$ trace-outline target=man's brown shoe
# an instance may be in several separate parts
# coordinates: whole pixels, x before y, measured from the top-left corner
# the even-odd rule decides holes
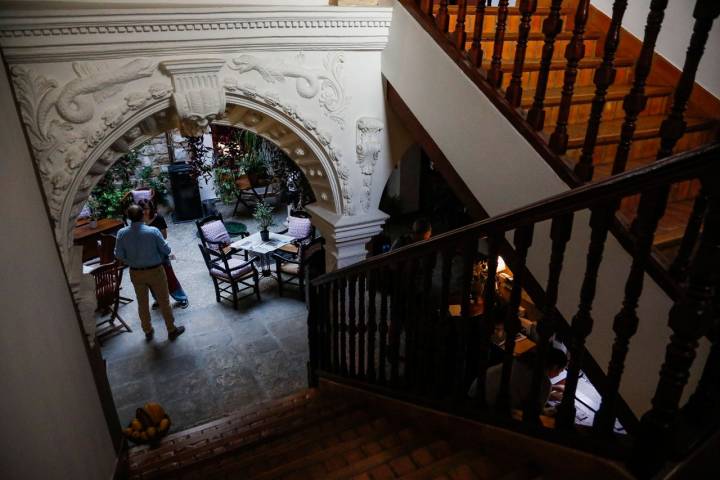
[[[173,331],[169,332],[168,337],[170,341],[173,341],[178,337],[185,332],[185,327],[183,326],[178,326],[180,327],[176,327]]]
[[[148,342],[152,340],[154,336],[154,329],[149,330],[151,331],[145,333],[146,342]]]

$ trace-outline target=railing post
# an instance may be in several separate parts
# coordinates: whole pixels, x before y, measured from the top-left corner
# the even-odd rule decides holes
[[[500,386],[496,403],[496,409],[499,414],[509,417],[511,413],[510,390],[510,384],[514,359],[515,338],[521,327],[518,314],[522,296],[523,284],[527,254],[532,242],[534,228],[532,224],[515,229],[514,237],[514,245],[517,256],[517,266],[513,272],[513,280],[509,303],[504,320],[505,337],[503,367]],[[489,323],[491,319],[486,316],[485,321]]]
[[[520,0],[518,7],[521,14],[521,20],[519,30],[519,35],[516,48],[512,76],[508,89],[506,91],[506,98],[511,105],[516,108],[520,106],[522,95],[522,77],[527,47],[528,38],[531,26],[531,19],[537,8],[537,0]]]
[[[357,327],[356,322],[356,289],[357,277],[353,275],[348,278],[348,345],[348,372],[349,376],[353,377],[357,375],[356,365],[357,361],[356,348]]]
[[[562,31],[563,23],[561,16],[561,12],[562,0],[553,0],[551,4],[549,16],[543,21],[543,32],[545,37],[541,59],[540,69],[536,86],[533,104],[528,112],[527,119],[528,123],[536,130],[542,130],[544,126],[545,113],[544,108],[544,102],[554,50],[554,45],[557,35]]]
[[[309,299],[307,323],[308,331],[308,338],[309,358],[307,366],[308,372],[308,385],[313,388],[318,386],[317,369],[318,371],[318,337],[317,333],[318,323],[318,316],[321,310],[322,306],[318,293],[318,286],[309,285]]]
[[[575,423],[575,397],[580,370],[582,369],[585,343],[586,339],[592,331],[593,323],[591,312],[596,290],[598,275],[607,236],[616,208],[608,206],[609,207],[599,207],[593,210],[590,217],[591,237],[586,260],[586,267],[580,294],[580,300],[578,311],[572,319],[569,350],[570,356],[563,398],[556,415],[556,421],[558,428],[573,428]]]
[[[486,388],[486,377],[490,344],[490,337],[493,329],[492,320],[495,311],[496,293],[496,273],[500,248],[501,234],[494,233],[489,235],[487,239],[488,243],[487,277],[483,293],[483,302],[484,306],[483,319],[483,333],[479,347],[479,362],[477,376],[477,388],[476,405],[482,408],[487,407]]]
[[[481,68],[482,66],[483,52],[481,43],[482,39],[485,10],[485,0],[477,0],[476,5],[475,19],[474,23],[472,43],[468,55],[472,64],[476,67]]]
[[[691,255],[697,243],[700,233],[700,229],[706,212],[708,195],[705,189],[701,189],[693,204],[693,209],[690,216],[677,254],[670,267],[669,271],[676,281],[681,281],[685,278]]]
[[[440,2],[438,14],[436,16],[436,24],[439,30],[443,33],[448,33],[449,24],[448,0],[441,0]]]
[[[458,0],[457,6],[458,10],[457,15],[455,26],[454,39],[455,45],[462,53],[465,49],[465,45],[467,36],[465,30],[465,23],[467,7],[467,0]]]
[[[340,324],[339,327],[339,335],[340,347],[339,351],[340,355],[340,371],[343,375],[347,375],[348,371],[347,352],[347,341],[348,325],[346,313],[346,300],[347,296],[346,294],[347,290],[346,288],[347,282],[345,278],[338,279],[340,284],[339,293],[340,306],[339,317]]]
[[[383,386],[387,381],[387,347],[389,327],[388,322],[388,296],[390,288],[392,288],[394,279],[393,274],[395,273],[383,267],[378,278],[380,280],[381,290],[380,321],[378,332],[379,333],[378,342],[378,346],[379,358],[377,374],[379,383]]]
[[[504,38],[508,14],[508,8],[509,0],[500,0],[498,6],[496,29],[494,41],[493,52],[490,69],[488,73],[488,81],[496,88],[501,88],[503,74],[502,69],[502,55],[504,43]]]
[[[368,274],[369,291],[368,315],[367,329],[368,333],[367,338],[367,361],[366,378],[371,382],[375,382],[376,378],[375,357],[375,342],[377,333],[376,310],[377,274],[377,270],[371,270]]]
[[[433,377],[434,383],[434,395],[437,399],[441,397],[447,392],[446,385],[450,385],[446,376],[444,367],[449,364],[450,353],[448,349],[448,343],[450,342],[451,320],[448,310],[449,304],[449,294],[452,269],[452,261],[454,249],[454,244],[443,249],[440,254],[442,259],[441,274],[440,307],[439,323],[437,339],[437,357],[434,363]]]
[[[554,333],[557,313],[556,306],[559,289],[559,282],[563,264],[565,250],[572,233],[573,215],[569,214],[553,218],[551,228],[551,237],[552,243],[548,277],[546,289],[546,300],[543,306],[543,317],[538,321],[537,328],[539,339],[537,347],[537,357],[530,390],[523,414],[523,422],[531,424],[539,423],[539,418],[543,405],[538,401],[540,397],[543,377],[546,377],[545,362],[550,344],[550,337]]]
[[[585,57],[584,33],[586,24],[588,17],[590,0],[579,0],[574,21],[575,22],[573,30],[572,38],[567,47],[565,53],[567,64],[565,71],[562,92],[557,121],[555,129],[550,138],[549,145],[552,150],[557,154],[563,154],[567,151],[568,137],[567,128],[579,63]]]
[[[650,11],[648,15],[643,42],[639,56],[635,66],[633,86],[623,101],[623,108],[626,114],[621,130],[621,137],[617,148],[612,171],[613,175],[623,172],[626,167],[632,142],[636,127],[636,122],[639,115],[645,108],[647,100],[644,87],[651,68],[653,55],[657,38],[659,34],[668,0],[651,0]]]
[[[610,26],[605,39],[603,61],[601,65],[594,73],[594,82],[596,89],[592,104],[591,111],[581,156],[574,169],[580,180],[587,182],[593,178],[593,155],[599,130],[608,88],[614,83],[616,72],[614,65],[615,55],[619,45],[622,20],[627,6],[627,0],[615,0]]]
[[[365,378],[366,372],[366,338],[368,331],[366,323],[365,312],[366,290],[366,277],[365,273],[361,273],[358,277],[358,323],[357,327],[358,339],[358,354],[357,375],[362,378]]]
[[[690,368],[695,358],[699,339],[709,331],[713,321],[713,303],[717,294],[716,286],[720,267],[720,195],[714,194],[710,197],[707,216],[698,251],[691,266],[687,291],[675,304],[670,311],[669,325],[673,332],[660,373],[660,377],[652,404],[652,409],[642,417],[638,442],[638,454],[635,458],[635,467],[643,474],[653,473],[672,452],[673,441],[680,400],[689,376]],[[720,185],[717,176],[705,184],[709,191],[717,192]]]
[[[420,8],[423,13],[432,17],[433,12],[434,0],[420,0]]]
[[[471,320],[470,309],[470,301],[472,277],[475,259],[477,252],[477,238],[473,237],[467,237],[462,242],[462,251],[463,255],[462,259],[461,296],[461,315],[457,322],[459,325],[457,338],[457,342],[454,392],[456,401],[467,399],[467,392],[469,384],[467,382],[470,370],[470,324]]]

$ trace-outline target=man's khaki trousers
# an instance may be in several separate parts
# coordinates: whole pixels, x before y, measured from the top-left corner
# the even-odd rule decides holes
[[[148,334],[152,329],[148,293],[148,289],[152,289],[155,295],[164,319],[167,331],[171,332],[175,330],[174,319],[170,302],[166,276],[162,265],[155,268],[146,270],[130,270],[130,277],[135,290],[138,304],[138,311],[143,331]]]

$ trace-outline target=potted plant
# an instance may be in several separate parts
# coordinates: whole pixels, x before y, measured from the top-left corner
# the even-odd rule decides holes
[[[273,219],[272,215],[273,211],[272,207],[271,207],[264,202],[259,202],[256,206],[253,216],[258,223],[260,230],[261,237],[263,241],[269,241],[269,233],[268,229],[273,223]]]
[[[90,228],[93,229],[97,228],[97,223],[100,206],[98,201],[95,197],[91,195],[88,200],[87,204],[90,211],[89,224]]]

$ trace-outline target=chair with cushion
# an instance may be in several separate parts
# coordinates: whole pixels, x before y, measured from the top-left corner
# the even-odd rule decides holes
[[[97,311],[101,316],[109,315],[109,318],[97,322],[97,326],[96,337],[99,339],[108,335],[122,332],[123,331],[131,332],[131,329],[118,313],[120,301],[120,291],[123,271],[118,262],[114,261],[110,263],[101,265],[93,270],[92,274],[95,279],[96,289]],[[107,324],[109,325],[101,330],[100,327]],[[119,324],[114,323],[117,320]]]
[[[128,191],[122,198],[120,204],[122,209],[123,221],[127,226],[128,221],[125,215],[125,212],[130,205],[137,204],[142,200],[149,200],[155,204],[155,191],[151,188],[140,187],[136,189]]]
[[[315,236],[315,229],[311,222],[309,215],[303,211],[294,211],[288,218],[288,228],[278,233],[290,236],[295,239],[292,243],[280,249],[280,254],[289,259],[298,255],[298,247],[303,244],[307,244],[311,242]]]
[[[305,296],[305,290],[306,278],[309,267],[316,259],[321,259],[324,265],[324,240],[321,236],[312,240],[308,243],[301,243],[298,248],[297,258],[291,259],[277,251],[272,254],[275,261],[279,295],[282,296],[285,285],[293,285],[299,287],[301,294]]]
[[[234,309],[237,309],[239,299],[255,294],[260,301],[259,276],[254,264],[254,259],[247,261],[237,257],[230,257],[221,249],[217,251],[198,244],[210,276],[214,284],[217,302],[224,300],[232,301]],[[239,294],[247,290],[253,290],[249,293],[244,295]]]
[[[232,255],[233,251],[228,251],[227,247],[233,242],[224,222],[222,215],[218,214],[208,216],[195,222],[198,230],[198,235],[204,247],[216,251],[225,250],[227,254]],[[249,236],[249,233],[246,231],[239,234],[241,238]],[[248,254],[244,251],[245,260],[248,260]]]

